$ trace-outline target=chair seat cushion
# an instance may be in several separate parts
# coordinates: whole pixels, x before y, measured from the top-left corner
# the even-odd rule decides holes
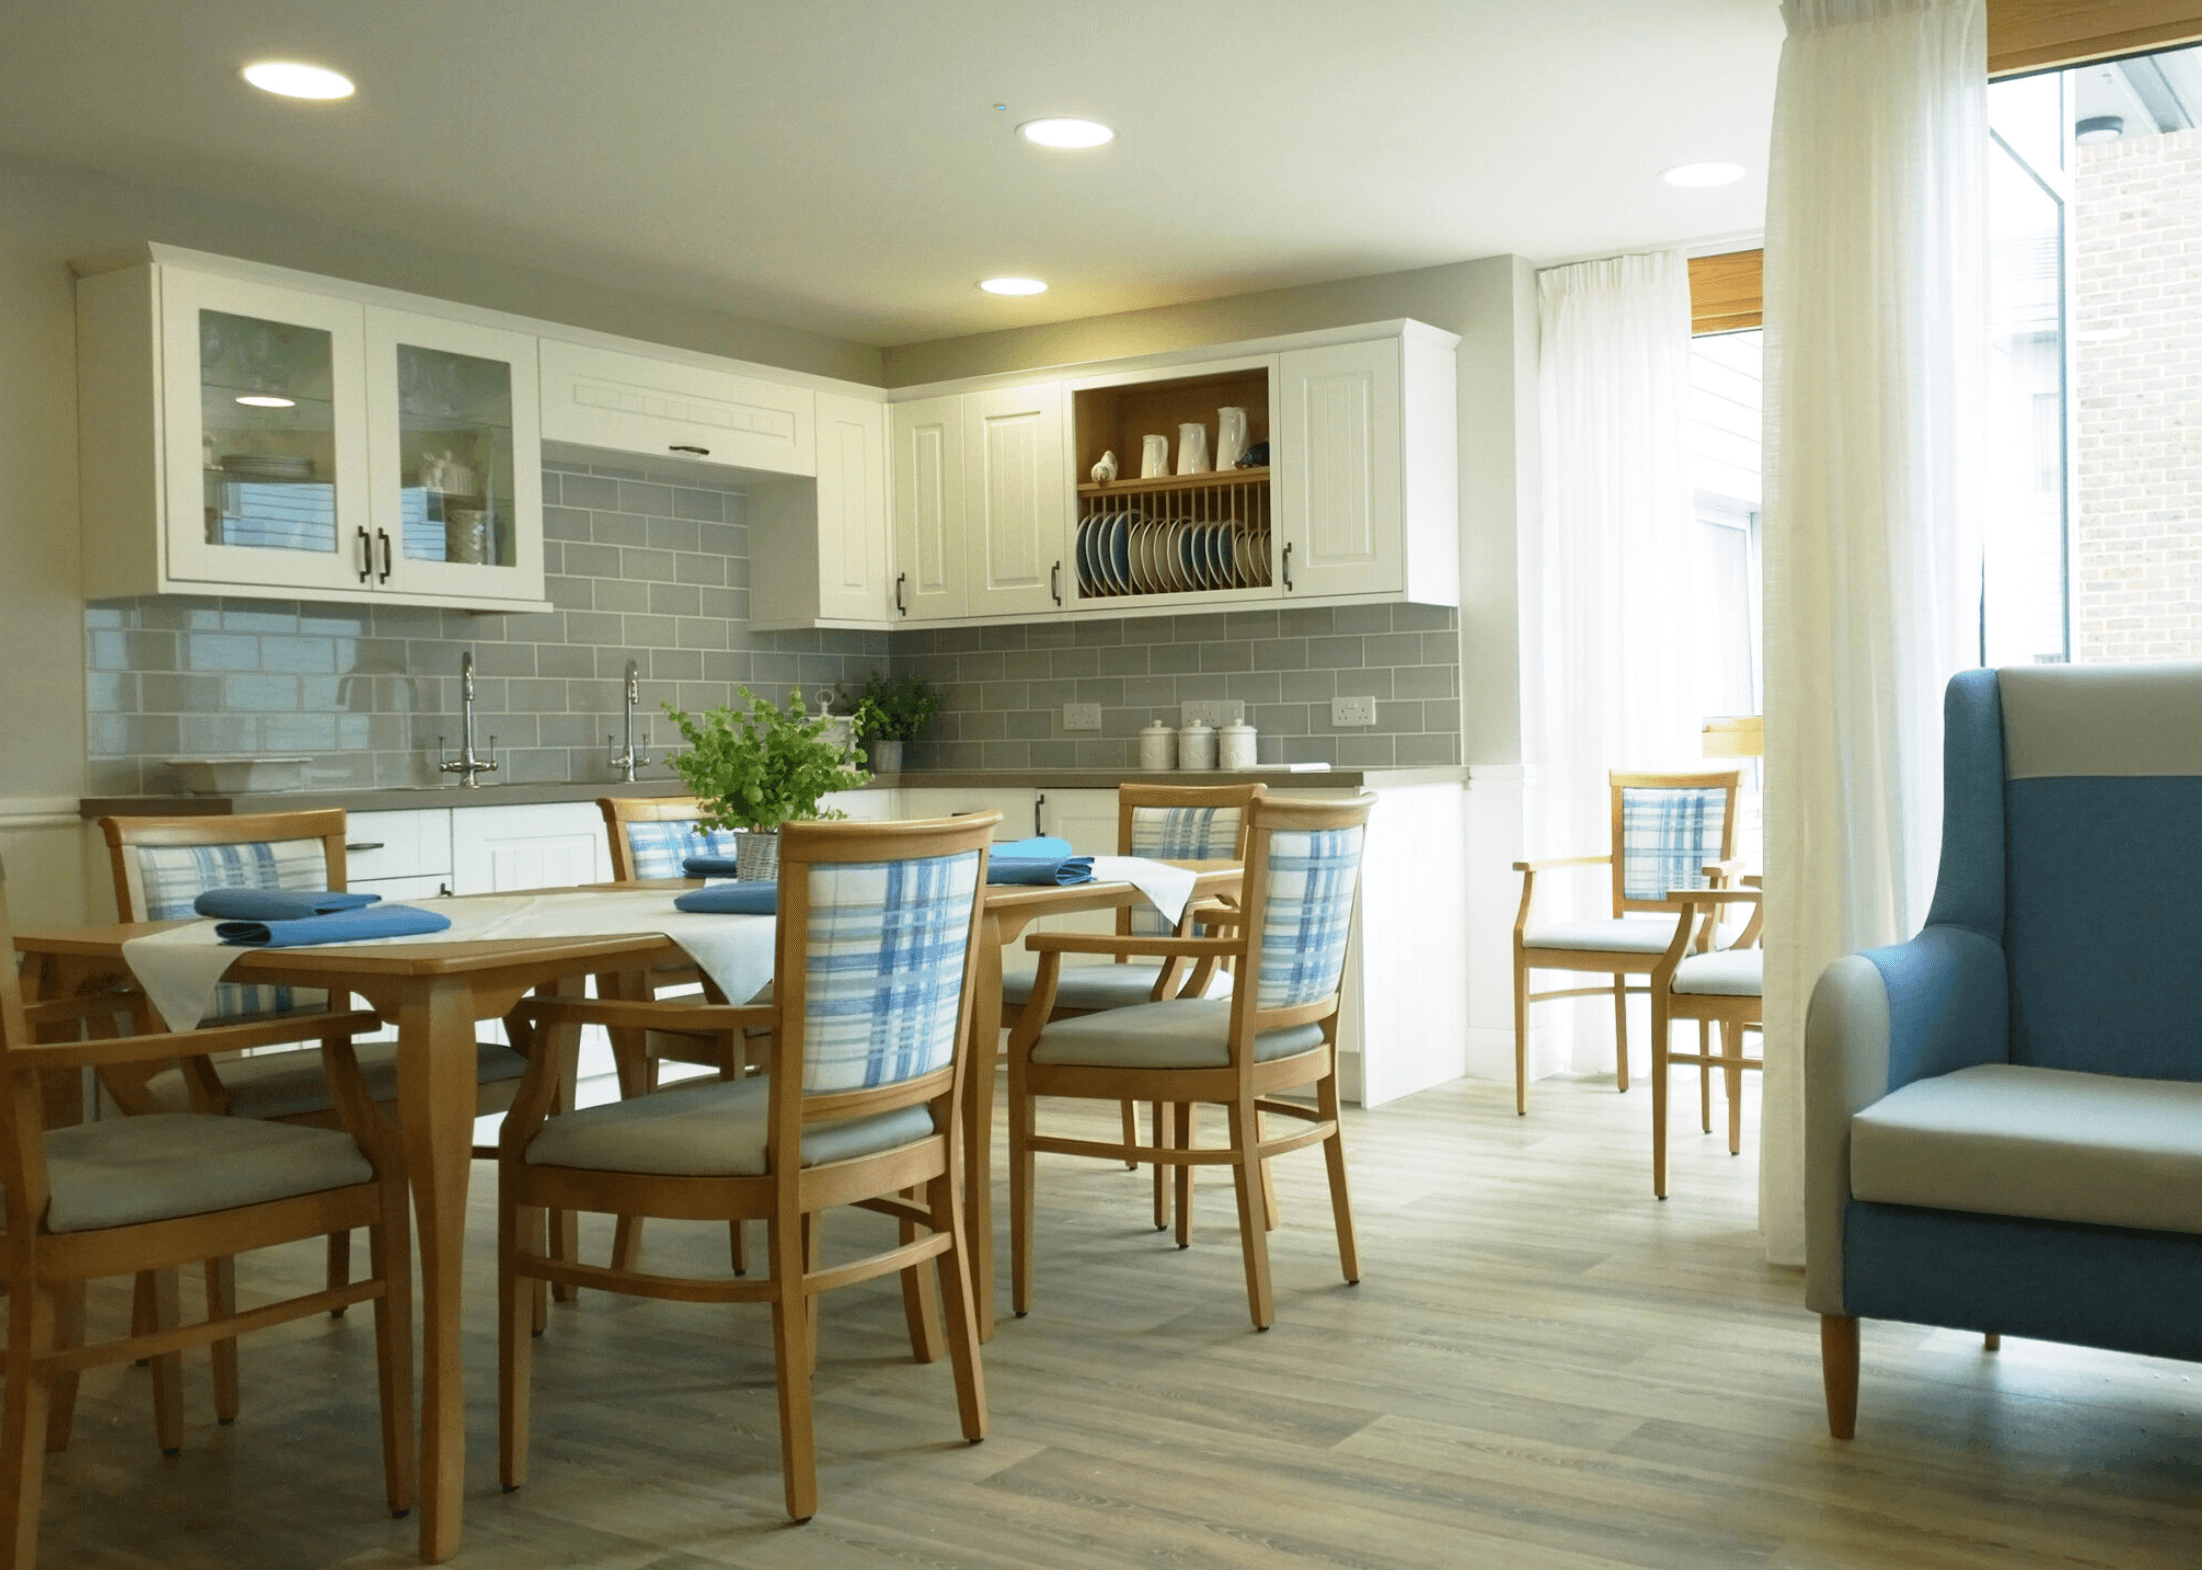
[[[552,1117],[528,1147],[524,1158],[532,1165],[672,1176],[755,1176],[764,1174],[770,1079],[762,1077],[692,1084]],[[921,1105],[810,1127],[803,1136],[802,1162],[807,1167],[876,1154],[929,1137],[935,1130],[930,1108]]]
[[[219,1060],[215,1069],[229,1095],[233,1116],[256,1119],[283,1118],[331,1111],[334,1105],[322,1067],[320,1049],[312,1047]],[[370,1097],[380,1104],[397,1100],[397,1043],[380,1042],[356,1045],[355,1051]],[[476,1077],[478,1085],[518,1078],[525,1072],[526,1058],[509,1046],[483,1040],[476,1043]],[[189,1093],[180,1070],[171,1068],[149,1079],[147,1087],[164,1108],[180,1112],[190,1110]]]
[[[1133,1006],[1148,1002],[1161,967],[1161,960],[1147,959],[1118,964],[1064,965],[1060,972],[1054,1007],[1060,1010],[1092,1011]],[[1038,956],[1031,956],[1013,969],[1005,964],[1003,979],[1003,1002],[1021,1007],[1030,997],[1035,982]],[[1229,997],[1232,983],[1230,973],[1217,971],[1203,995],[1208,998]]]
[[[1674,917],[1626,917],[1622,918],[1553,923],[1526,929],[1523,938],[1524,947],[1602,951],[1653,956],[1666,950],[1674,935]]]
[[[1686,956],[1677,964],[1670,991],[1680,994],[1762,997],[1763,949],[1751,948],[1719,951]]]
[[[1032,1062],[1044,1065],[1174,1069],[1220,1068],[1229,1065],[1228,1036],[1232,1004],[1227,998],[1151,1002],[1049,1023],[1031,1049]],[[1257,1061],[1271,1061],[1314,1050],[1324,1042],[1320,1024],[1311,1023],[1260,1032],[1253,1043]]]
[[[46,1226],[53,1233],[80,1232],[201,1214],[364,1183],[373,1179],[372,1168],[348,1133],[230,1117],[160,1114],[98,1121],[52,1131],[45,1137],[51,1194]]]
[[[1877,1202],[2151,1230],[2202,1233],[2202,1083],[2140,1079],[2010,1064],[1984,1064],[1908,1084],[1852,1118],[1851,1187],[1855,1198]]]

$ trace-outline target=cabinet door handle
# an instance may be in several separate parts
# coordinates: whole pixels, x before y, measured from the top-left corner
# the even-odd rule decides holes
[[[360,553],[359,581],[363,584],[370,583],[373,573],[373,552],[372,541],[368,529],[362,526],[357,529]]]
[[[1034,809],[1034,834],[1037,838],[1045,833],[1042,824],[1042,808],[1046,800],[1045,793],[1036,793]]]
[[[345,846],[346,852],[359,853],[380,850],[385,848],[385,842],[360,842],[356,843],[349,843]]]
[[[1061,563],[1058,559],[1051,567],[1051,595],[1055,604],[1060,607],[1063,603],[1060,584]]]
[[[1282,565],[1283,580],[1285,589],[1289,592],[1294,590],[1294,585],[1291,574],[1291,558],[1293,546],[1289,541],[1283,548]]]
[[[907,574],[898,574],[896,579],[894,601],[898,615],[907,615],[907,610],[904,600],[904,587]]]
[[[670,444],[668,450],[672,452],[703,456],[710,456],[710,449],[700,446],[685,444]]]
[[[393,553],[391,540],[387,530],[379,529],[375,533],[380,546],[382,562],[377,582],[387,583],[391,577],[393,565]]]

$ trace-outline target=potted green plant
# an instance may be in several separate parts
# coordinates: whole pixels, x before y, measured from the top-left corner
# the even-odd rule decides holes
[[[745,831],[737,842],[738,877],[745,879],[777,877],[780,825],[790,821],[843,817],[841,812],[820,808],[825,794],[862,785],[870,776],[851,750],[826,737],[832,721],[805,713],[799,692],[791,692],[783,709],[742,687],[746,711],[730,706],[707,710],[696,720],[667,702],[664,708],[689,745],[687,751],[674,754],[668,762],[703,805],[702,822],[711,827]]]
[[[852,711],[857,737],[869,745],[873,772],[884,774],[899,773],[903,765],[903,743],[920,738],[940,708],[940,697],[923,677],[913,674],[893,679],[874,672],[869,678]]]

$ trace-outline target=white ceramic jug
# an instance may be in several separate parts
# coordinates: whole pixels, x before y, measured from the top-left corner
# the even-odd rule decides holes
[[[1248,430],[1246,409],[1227,406],[1218,409],[1218,433],[1214,467],[1219,471],[1234,468],[1247,447]]]
[[[1210,472],[1206,426],[1198,423],[1185,423],[1179,427],[1179,448],[1176,472],[1180,475],[1195,475]]]
[[[1144,479],[1163,477],[1169,474],[1168,451],[1168,437],[1161,434],[1149,434],[1142,437],[1142,455],[1140,477]]]

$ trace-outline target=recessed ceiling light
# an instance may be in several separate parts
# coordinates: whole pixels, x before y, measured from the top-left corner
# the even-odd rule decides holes
[[[1078,149],[1096,147],[1113,140],[1115,133],[1108,125],[1090,119],[1071,117],[1048,117],[1027,121],[1017,127],[1019,134],[1034,144],[1055,148]]]
[[[1671,185],[1688,188],[1712,187],[1732,183],[1742,178],[1745,172],[1742,166],[1726,162],[1702,162],[1674,166],[1663,171],[1662,178]]]
[[[267,92],[286,97],[315,100],[335,100],[351,96],[355,90],[354,83],[342,74],[322,67],[291,61],[261,61],[244,66],[241,73],[248,83]]]
[[[295,407],[295,401],[288,398],[271,395],[238,395],[234,401],[240,405],[256,408],[288,408]]]
[[[977,287],[991,294],[1010,296],[1029,296],[1046,292],[1048,286],[1044,281],[1023,277],[997,277],[982,280]]]

